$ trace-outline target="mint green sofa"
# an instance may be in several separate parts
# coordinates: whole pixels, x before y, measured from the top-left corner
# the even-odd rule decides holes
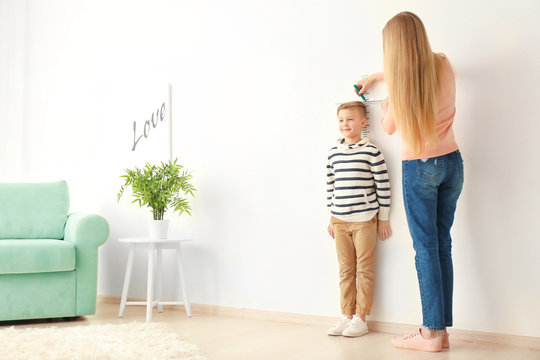
[[[72,317],[94,314],[96,308],[98,247],[108,239],[109,225],[102,216],[77,213],[68,214],[69,206],[69,195],[66,181],[47,183],[0,183],[0,321],[28,319]]]

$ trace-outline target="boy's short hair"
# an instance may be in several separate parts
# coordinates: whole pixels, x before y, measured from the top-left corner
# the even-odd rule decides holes
[[[344,109],[358,109],[358,110],[363,117],[366,117],[366,105],[359,101],[353,101],[349,102],[343,103],[337,107],[337,115],[339,115],[339,111],[343,110]]]

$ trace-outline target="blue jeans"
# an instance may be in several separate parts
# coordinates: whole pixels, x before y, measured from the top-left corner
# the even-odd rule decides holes
[[[463,170],[463,161],[459,150],[442,156],[426,159],[402,161],[403,198],[409,228],[416,254],[415,259],[421,297],[423,317],[423,325],[431,330],[442,330],[452,325],[453,271],[450,231],[453,223],[457,201],[462,190],[464,177]]]

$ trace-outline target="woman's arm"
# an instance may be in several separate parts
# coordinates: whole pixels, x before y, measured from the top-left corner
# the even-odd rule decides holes
[[[381,124],[383,129],[387,134],[391,135],[396,131],[396,127],[395,122],[388,98],[385,98],[382,103],[382,111],[383,115],[381,119]],[[367,77],[356,82],[356,86],[361,90],[356,95],[363,94],[377,81],[384,81],[384,75],[383,71],[378,73],[374,73]]]
[[[383,115],[381,119],[381,124],[383,129],[387,134],[392,135],[396,130],[395,120],[393,114],[388,98],[387,98],[382,101],[381,107],[382,105],[382,111]]]

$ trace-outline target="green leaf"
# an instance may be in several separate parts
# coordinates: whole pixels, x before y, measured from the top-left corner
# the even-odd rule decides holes
[[[180,215],[185,212],[191,216],[191,208],[187,199],[180,196],[194,196],[195,188],[190,182],[193,176],[178,163],[177,157],[174,161],[163,162],[158,166],[148,163],[141,169],[137,168],[124,170],[125,174],[119,176],[125,181],[116,196],[119,202],[126,188],[131,186],[132,194],[134,198],[133,203],[138,203],[140,207],[146,206],[151,207],[154,219],[163,219],[163,216],[169,207]]]

